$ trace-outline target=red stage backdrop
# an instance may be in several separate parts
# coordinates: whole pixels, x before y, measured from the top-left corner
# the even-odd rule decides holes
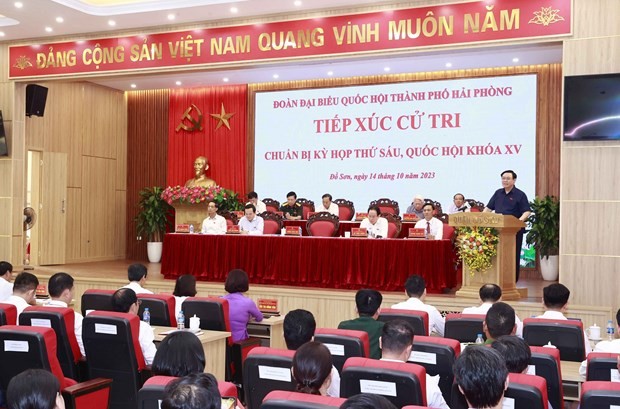
[[[245,181],[246,169],[247,89],[247,85],[234,85],[230,86],[172,90],[170,94],[169,109],[169,129],[167,185],[181,185],[194,176],[193,163],[195,158],[202,155],[207,157],[209,162],[208,177],[215,180],[222,187],[233,190],[243,195],[247,194]],[[216,129],[220,120],[210,114],[222,115],[222,104],[224,109],[230,129],[223,123]],[[203,120],[198,123],[201,114]],[[181,123],[186,128],[180,127]],[[202,130],[197,129],[202,125]],[[185,115],[190,107],[190,111]]]

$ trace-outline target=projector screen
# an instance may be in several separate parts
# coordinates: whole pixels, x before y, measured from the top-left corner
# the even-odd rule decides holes
[[[449,208],[455,193],[487,203],[495,190],[501,187],[500,173],[509,168],[518,174],[516,185],[532,199],[535,193],[536,99],[536,75],[507,76],[286,91],[256,93],[255,149],[255,189],[261,198],[270,197],[283,202],[288,191],[295,191],[298,196],[312,200],[318,205],[324,193],[353,201],[357,211],[366,211],[370,201],[385,197],[398,201],[402,216],[416,194],[441,202],[444,212]]]

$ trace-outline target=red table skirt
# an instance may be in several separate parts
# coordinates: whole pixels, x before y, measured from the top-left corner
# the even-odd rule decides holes
[[[224,282],[227,274],[231,269],[240,268],[248,273],[251,284],[260,284],[345,289],[371,288],[386,291],[402,291],[407,277],[413,274],[420,274],[426,279],[428,293],[441,293],[444,288],[453,288],[456,284],[455,257],[452,244],[449,240],[431,241],[422,240],[335,238],[274,236],[173,234],[165,235],[161,271],[165,278],[173,279],[184,274],[191,274],[202,280]]]
[[[352,228],[356,228],[359,227],[361,222],[357,221],[341,221],[340,220],[337,237],[343,237],[345,232],[350,232]],[[297,226],[302,228],[302,236],[309,236],[307,229],[307,220],[284,220],[283,223],[284,226]],[[398,238],[403,238],[408,237],[409,229],[415,227],[416,222],[402,222],[401,231]]]

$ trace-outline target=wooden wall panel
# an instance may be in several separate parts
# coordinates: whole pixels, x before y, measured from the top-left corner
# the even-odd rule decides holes
[[[116,157],[116,188],[117,190],[126,192],[127,186],[127,109],[127,98],[126,94],[123,94],[121,108],[119,114],[120,118],[116,124],[117,129],[116,133],[117,137],[116,146],[117,146]]]
[[[117,134],[121,123],[124,131],[124,96],[121,92],[116,93],[102,92],[103,87],[93,85],[84,88],[84,105],[85,117],[90,119],[83,124],[84,129],[82,142],[84,155],[107,158],[117,158],[117,145],[118,141]]]
[[[75,262],[81,259],[81,237],[82,233],[81,228],[82,200],[82,188],[67,188],[67,245],[66,262],[69,263]]]
[[[123,259],[125,258],[126,244],[126,222],[127,224],[126,212],[127,196],[126,191],[117,190],[116,193],[115,205],[114,220],[115,231],[114,238],[114,258]]]

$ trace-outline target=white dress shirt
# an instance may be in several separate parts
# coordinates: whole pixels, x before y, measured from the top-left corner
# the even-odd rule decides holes
[[[547,319],[560,320],[567,320],[567,319],[562,312],[548,310],[543,314],[535,318]],[[585,353],[586,357],[592,350],[587,335],[584,330],[584,339]]]
[[[415,223],[415,228],[420,228],[424,229],[425,233],[427,232],[427,225],[431,224],[430,225],[430,234],[433,235],[435,240],[441,240],[443,237],[443,223],[438,219],[433,217],[430,221],[422,219]]]
[[[79,313],[74,311],[74,330],[75,334],[79,347],[82,356],[86,356],[82,337],[82,328],[83,316]],[[43,304],[46,307],[59,307],[68,308],[68,306],[65,302],[58,300],[49,300]]]
[[[439,387],[440,375],[431,376],[428,374],[426,374],[426,395],[427,403],[426,407],[431,408],[450,409],[445,400]],[[392,359],[387,359],[381,358],[380,361],[394,362],[403,363],[403,361]]]
[[[418,310],[427,312],[429,316],[429,333],[436,332],[440,336],[444,337],[445,319],[441,314],[434,306],[423,303],[419,298],[411,297],[409,299],[403,302],[395,304],[391,307],[395,309]]]
[[[262,235],[264,230],[264,221],[262,217],[255,215],[252,221],[249,221],[245,215],[239,220],[238,224],[241,231],[247,231],[251,235]]]
[[[370,223],[369,218],[364,218],[360,224],[360,228],[366,228],[368,233],[369,237],[375,238],[379,236],[383,238],[388,238],[388,223],[386,218],[378,217],[374,225]]]
[[[221,216],[216,214],[214,218],[208,217],[203,220],[202,227],[202,234],[209,234],[214,235],[221,234],[225,234],[227,230],[227,226],[226,219]]]
[[[596,352],[611,353],[620,354],[620,339],[615,339],[611,341],[606,340],[598,342],[592,352]],[[579,375],[585,376],[587,371],[587,360],[584,360],[581,364],[579,371]]]
[[[30,306],[22,297],[15,295],[11,295],[5,302],[9,304],[11,304],[15,306],[17,311],[16,322],[16,324],[19,324],[19,317],[21,313],[26,308]]]
[[[13,292],[13,284],[2,277],[0,277],[0,302],[3,302],[9,299]]]
[[[259,214],[264,212],[268,209],[266,209],[266,205],[262,201],[258,200],[256,204],[255,204],[251,202],[247,202],[246,205],[250,204],[254,205],[256,209],[256,213]]]
[[[483,302],[480,306],[468,307],[463,310],[463,314],[477,314],[486,315],[489,310],[493,304],[492,302]],[[523,323],[515,313],[515,318],[516,330],[515,335],[521,338],[523,337]]]
[[[139,342],[143,355],[146,365],[151,365],[153,361],[156,351],[156,347],[154,343],[154,332],[152,327],[143,321],[140,321],[139,334]]]
[[[131,289],[137,294],[154,294],[153,292],[149,290],[142,287],[139,283],[140,282],[132,281],[130,283],[120,288],[127,288]]]
[[[322,203],[322,201],[318,208],[316,208],[316,212],[328,212],[332,214],[332,215],[339,216],[339,206],[336,204],[332,202],[329,207],[329,208],[326,209]]]
[[[340,396],[340,376],[338,370],[333,366],[332,365],[331,376],[331,383],[328,389],[327,390],[327,395],[331,397],[334,397],[339,398]]]
[[[465,202],[460,208],[457,208],[455,204],[453,202],[448,208],[447,214],[454,214],[460,212],[469,212],[471,211],[469,203]],[[464,207],[466,208],[463,210],[458,210],[461,209]]]

